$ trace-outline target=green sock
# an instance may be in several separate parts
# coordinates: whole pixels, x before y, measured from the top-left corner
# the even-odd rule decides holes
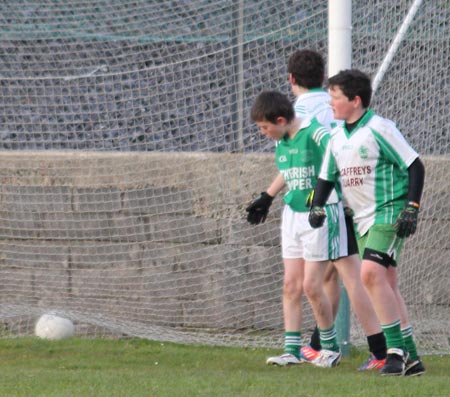
[[[388,324],[382,324],[381,327],[385,336],[387,349],[392,348],[399,348],[403,350],[406,350],[401,330],[400,324],[400,320],[398,320]]]
[[[414,340],[413,341],[412,327],[413,326],[409,325],[408,326],[402,329],[401,330],[404,341],[404,343],[411,359],[414,360],[418,359],[418,356],[416,346]]]
[[[285,332],[285,348],[284,346],[285,353],[288,353],[293,355],[298,358],[300,358],[300,345],[301,333],[299,332]]]
[[[320,341],[322,349],[330,350],[336,352],[340,351],[337,341],[336,330],[334,326],[334,324],[331,328],[324,330],[323,330],[319,328],[320,337]]]

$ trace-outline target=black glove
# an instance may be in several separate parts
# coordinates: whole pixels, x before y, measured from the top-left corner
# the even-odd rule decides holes
[[[317,206],[315,206],[310,209],[309,217],[308,219],[310,224],[312,228],[318,228],[322,226],[323,226],[326,217],[326,213],[323,207]]]
[[[415,203],[409,202],[401,212],[399,215],[395,224],[395,228],[397,229],[397,236],[401,238],[406,238],[415,233],[417,226],[417,221],[419,209],[419,205]]]
[[[345,217],[353,218],[354,214],[354,212],[351,208],[347,207],[344,207],[344,213]]]
[[[264,222],[268,214],[271,205],[274,198],[265,192],[262,192],[260,196],[251,202],[249,206],[245,209],[248,212],[247,219],[248,222],[253,225],[257,225]]]

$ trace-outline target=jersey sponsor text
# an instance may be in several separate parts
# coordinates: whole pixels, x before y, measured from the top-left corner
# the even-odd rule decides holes
[[[370,164],[366,166],[350,167],[342,168],[340,171],[340,175],[343,176],[349,176],[364,175],[369,174],[372,172]]]
[[[298,167],[294,167],[280,171],[282,175],[285,180],[288,180],[296,178],[306,178],[311,176],[315,176],[316,174],[314,165],[310,165],[312,166]]]
[[[289,190],[304,190],[313,188],[313,179],[316,175],[315,168],[314,164],[310,166],[300,167],[294,167],[284,170],[280,170],[281,173],[288,186]]]
[[[364,185],[364,176],[370,174],[372,170],[370,165],[365,166],[360,166],[354,167],[356,166],[342,168],[340,171],[341,178],[341,182],[343,187],[355,187]]]
[[[344,187],[363,186],[364,184],[364,178],[342,178],[342,184]]]

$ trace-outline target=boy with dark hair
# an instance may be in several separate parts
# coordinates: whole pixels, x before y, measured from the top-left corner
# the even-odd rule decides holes
[[[313,117],[330,131],[336,124],[329,102],[330,98],[328,92],[322,88],[325,74],[325,63],[323,57],[318,52],[308,49],[302,49],[294,52],[288,60],[288,72],[291,89],[296,98],[294,109],[297,117],[305,120]],[[303,293],[302,279],[303,275],[303,270],[297,266],[285,268],[283,298],[283,311],[286,325],[293,322],[297,323],[298,314],[301,310],[301,297]],[[248,214],[247,221],[252,224],[258,224],[264,222],[274,197],[285,187],[285,181],[280,173],[270,186],[247,207]],[[331,261],[324,275],[325,281],[324,286],[326,293],[332,304],[333,314],[335,318],[339,307],[341,293],[338,274]],[[316,325],[311,336],[310,343],[302,347],[298,354],[302,361],[312,363],[319,355],[321,349],[319,333]],[[370,360],[369,366],[383,364],[384,355],[380,355],[380,360]]]
[[[315,184],[329,138],[328,130],[314,119],[302,120],[296,117],[290,101],[283,94],[273,91],[266,91],[258,96],[251,110],[251,117],[258,126],[262,134],[277,141],[276,152],[276,164],[289,190],[284,197],[285,205],[282,217],[282,252],[285,275],[283,290],[283,305],[285,325],[285,354],[269,358],[266,363],[281,365],[300,364],[300,344],[302,315],[301,310],[301,297],[304,289],[313,309],[318,326],[322,349],[313,362],[318,367],[334,367],[340,362],[341,355],[337,341],[331,302],[323,290],[324,276],[329,261],[333,260],[347,290],[353,307],[367,335],[382,335],[377,319],[360,279],[360,265],[357,253],[348,256],[347,232],[342,204],[336,191],[332,192],[331,197],[324,208],[330,220],[324,227],[317,230],[312,229],[308,223],[309,206],[305,203]],[[286,279],[298,283],[296,290],[298,294],[295,300],[286,295]],[[297,310],[290,310],[291,301]],[[289,277],[290,272],[294,273],[297,277]],[[384,337],[382,347],[384,351]]]
[[[321,55],[315,51],[308,49],[302,49],[294,52],[290,57],[288,61],[288,72],[295,81],[296,85],[303,87],[309,90],[321,88],[322,86],[325,74],[325,67],[323,59]]]
[[[329,103],[330,97],[327,91],[322,88],[325,75],[325,63],[322,55],[315,51],[308,49],[302,49],[294,52],[288,60],[288,70],[291,89],[296,98],[294,108],[296,116],[303,120],[314,118],[321,124],[329,130],[338,125]],[[301,321],[303,286],[303,267],[295,263],[285,262],[283,292],[283,311],[285,326],[285,330],[298,330]],[[247,207],[248,214],[247,218],[248,222],[255,225],[264,222],[268,213],[274,197],[282,190],[286,184],[280,172],[275,179],[267,189]],[[316,325],[310,343],[300,348],[300,340],[295,340],[296,348],[294,348],[290,332],[286,331],[285,336],[285,353],[294,352],[294,356],[304,362],[312,363],[319,358],[321,348],[319,331]],[[366,362],[361,366],[359,370],[381,369],[385,362],[386,350],[384,336],[379,329],[379,333],[368,334],[369,349],[372,353]],[[329,262],[324,275],[324,286],[325,292],[332,305],[333,318],[336,318],[340,300],[340,288],[338,274],[333,262]],[[353,231],[352,218],[346,217],[347,228],[351,234],[348,238],[349,244],[349,256],[357,252],[357,246]],[[289,360],[282,360],[277,357],[268,358],[268,363],[276,363],[280,365]]]
[[[405,304],[398,288],[396,266],[405,238],[415,233],[424,179],[424,167],[418,155],[406,141],[393,122],[376,115],[369,107],[372,93],[370,78],[361,71],[354,69],[342,71],[329,79],[329,89],[334,116],[345,121],[344,125],[337,127],[333,130],[316,187],[309,218],[312,227],[320,228],[326,216],[324,207],[336,181],[340,178],[344,203],[352,210],[360,254],[362,258],[361,277],[374,307],[386,338],[387,348],[387,361],[381,371],[381,375],[419,375],[425,372],[414,342]]]

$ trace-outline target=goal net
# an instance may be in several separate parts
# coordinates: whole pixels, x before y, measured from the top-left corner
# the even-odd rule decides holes
[[[282,346],[283,325],[281,301],[282,275],[279,235],[280,201],[278,197],[265,224],[253,227],[246,223],[244,210],[252,195],[265,189],[274,176],[273,143],[261,136],[249,119],[249,109],[256,95],[263,89],[276,89],[290,95],[286,62],[293,51],[307,46],[327,55],[327,1],[205,0],[155,1],[138,0],[60,1],[5,0],[0,3],[0,337],[31,335],[38,316],[51,312],[73,320],[77,336],[134,336],[164,341],[247,346]],[[373,105],[377,112],[396,121],[410,143],[419,151],[428,169],[419,232],[408,241],[400,265],[401,286],[422,353],[449,352],[449,244],[446,238],[450,223],[449,65],[450,9],[446,0],[423,2],[405,32],[378,85]],[[413,1],[353,0],[353,65],[375,77],[410,9]],[[363,346],[365,339],[355,317],[351,320],[351,342]],[[310,306],[304,301],[304,336],[308,338],[314,322]]]

